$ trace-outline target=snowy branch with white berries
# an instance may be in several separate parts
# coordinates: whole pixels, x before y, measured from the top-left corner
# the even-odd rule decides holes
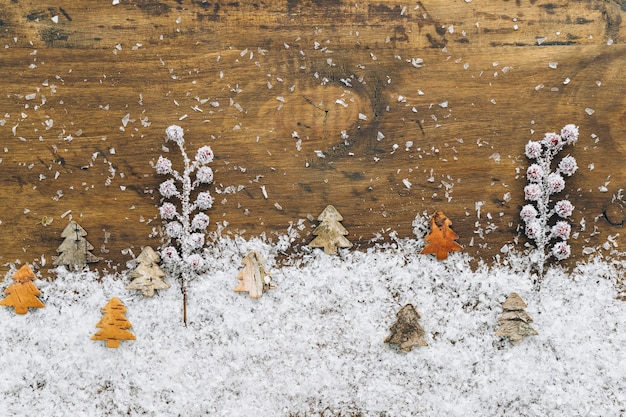
[[[520,216],[525,225],[525,233],[528,238],[534,241],[536,248],[531,254],[531,259],[536,265],[541,277],[546,260],[551,256],[558,260],[567,259],[571,253],[571,249],[567,241],[570,237],[571,227],[568,221],[564,220],[570,217],[573,211],[574,207],[569,200],[563,199],[552,203],[552,197],[565,189],[565,178],[574,174],[578,168],[576,160],[573,156],[568,155],[561,159],[555,171],[552,171],[552,163],[558,153],[567,145],[574,144],[578,139],[578,127],[572,124],[568,124],[562,128],[561,133],[547,133],[541,141],[530,141],[526,144],[525,153],[528,158],[535,161],[527,168],[527,177],[529,184],[524,187],[525,200],[532,202],[523,206],[520,212]],[[553,224],[549,221],[555,216],[559,219]]]

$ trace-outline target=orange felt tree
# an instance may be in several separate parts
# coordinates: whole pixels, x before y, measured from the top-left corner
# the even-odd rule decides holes
[[[447,259],[449,252],[458,251],[463,248],[455,240],[459,238],[459,237],[450,227],[452,223],[445,215],[442,211],[436,211],[431,220],[431,231],[424,239],[427,243],[420,253],[423,254],[435,254],[438,260],[442,260]]]
[[[118,348],[121,340],[136,340],[136,337],[128,330],[132,325],[123,314],[127,311],[124,305],[119,299],[114,297],[106,305],[102,310],[104,316],[96,325],[100,330],[90,338],[93,340],[106,340],[108,348]]]
[[[3,291],[9,296],[0,301],[0,305],[14,307],[16,314],[26,314],[29,308],[42,308],[46,306],[36,297],[42,294],[32,281],[36,279],[34,272],[28,265],[24,265],[11,277],[16,281]]]

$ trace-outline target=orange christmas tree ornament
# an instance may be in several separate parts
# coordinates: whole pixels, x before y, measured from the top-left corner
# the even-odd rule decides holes
[[[135,334],[128,330],[132,325],[123,314],[127,311],[124,305],[119,299],[114,297],[106,305],[102,310],[104,314],[103,318],[95,326],[101,329],[92,336],[90,340],[105,340],[108,348],[118,348],[121,340],[136,340]]]
[[[15,282],[8,287],[4,292],[9,295],[0,301],[0,305],[14,307],[16,314],[26,314],[29,308],[42,308],[46,306],[36,297],[42,294],[32,281],[36,279],[34,272],[28,265],[23,265],[13,276]]]
[[[452,221],[446,217],[442,211],[437,211],[431,219],[431,231],[424,239],[427,243],[420,253],[423,254],[435,254],[438,260],[442,260],[447,259],[449,252],[459,251],[463,248],[455,240],[460,237],[449,227],[452,225]]]

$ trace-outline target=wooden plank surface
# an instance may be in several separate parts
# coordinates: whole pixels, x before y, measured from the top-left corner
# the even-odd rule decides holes
[[[572,263],[583,258],[584,247],[599,250],[611,235],[619,246],[623,227],[609,224],[601,212],[625,184],[626,122],[624,21],[626,5],[623,0],[547,1],[456,0],[348,2],[331,0],[238,2],[206,1],[74,1],[68,2],[13,0],[0,3],[0,69],[3,80],[0,97],[0,248],[0,264],[19,261],[50,265],[70,215],[86,229],[102,270],[123,270],[130,257],[125,248],[139,254],[141,246],[161,244],[158,187],[161,180],[151,166],[163,152],[164,129],[172,123],[183,126],[190,149],[209,144],[216,153],[214,197],[210,230],[247,236],[282,234],[300,221],[304,227],[295,245],[308,244],[319,213],[330,203],[342,213],[349,238],[357,249],[367,247],[375,236],[414,237],[411,223],[417,214],[445,211],[466,250],[488,262],[517,236],[527,161],[523,154],[525,142],[573,122],[581,128],[579,144],[566,151],[575,156],[581,169],[566,184],[565,192],[575,205]],[[54,219],[50,226],[41,225],[43,216]]]

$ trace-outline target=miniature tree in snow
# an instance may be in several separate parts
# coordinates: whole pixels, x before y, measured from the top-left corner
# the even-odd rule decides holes
[[[14,307],[15,314],[26,314],[29,308],[42,308],[46,306],[36,297],[42,294],[32,281],[36,279],[34,272],[28,265],[23,265],[12,277],[15,282],[8,287],[4,292],[9,295],[0,301],[0,305],[5,306]]]
[[[248,292],[251,299],[252,298],[260,298],[266,290],[272,289],[276,287],[272,281],[272,277],[268,270],[264,266],[264,260],[258,252],[254,251],[250,251],[244,258],[242,262],[244,267],[236,277],[241,281],[234,290],[236,292]]]
[[[141,290],[144,297],[153,297],[155,290],[166,289],[170,288],[170,284],[164,281],[165,273],[158,264],[160,261],[160,256],[150,246],[146,246],[137,258],[138,265],[130,274],[132,280],[125,288],[129,290]]]
[[[104,314],[103,318],[95,326],[101,329],[92,336],[90,340],[105,340],[108,348],[118,348],[121,340],[137,340],[132,332],[128,330],[132,325],[123,314],[127,311],[124,305],[119,299],[114,297],[108,302],[102,310]]]
[[[414,346],[428,346],[428,343],[424,340],[425,331],[419,322],[420,314],[417,309],[414,308],[412,304],[406,304],[397,312],[397,320],[390,329],[391,334],[384,340],[385,343],[396,344],[404,352],[410,352]]]
[[[70,221],[61,234],[64,239],[63,243],[56,249],[59,255],[54,261],[54,265],[58,266],[63,265],[69,266],[77,269],[84,268],[89,263],[99,262],[99,258],[90,252],[94,247],[84,237],[88,234],[79,224],[74,221]]]
[[[524,187],[525,200],[532,202],[523,206],[520,212],[520,216],[525,225],[525,235],[535,243],[535,249],[531,253],[531,259],[538,269],[540,280],[543,275],[545,263],[551,255],[559,261],[570,257],[571,250],[567,242],[570,236],[571,228],[570,224],[565,220],[549,221],[555,216],[560,219],[566,219],[570,217],[574,208],[570,201],[565,199],[552,203],[552,197],[565,189],[564,175],[568,177],[574,174],[578,167],[575,158],[569,155],[562,158],[552,173],[552,161],[565,145],[574,144],[578,138],[578,128],[572,124],[568,124],[562,129],[560,134],[554,133],[547,133],[542,141],[529,141],[525,148],[525,153],[528,158],[536,161],[527,168],[527,177],[529,184]]]
[[[349,234],[340,222],[344,219],[333,205],[328,205],[317,218],[322,223],[312,232],[316,237],[308,246],[315,248],[323,248],[325,253],[335,256],[338,252],[338,248],[349,248],[353,246],[351,242],[343,236]]]
[[[460,237],[449,227],[452,225],[452,221],[447,218],[443,212],[437,210],[431,219],[430,232],[424,239],[427,243],[420,253],[421,254],[435,254],[438,260],[443,260],[447,259],[449,252],[459,251],[463,248],[455,240]]]
[[[196,188],[201,185],[210,184],[213,180],[213,170],[206,165],[213,161],[213,152],[209,146],[203,146],[199,148],[192,162],[185,151],[184,133],[181,127],[173,125],[166,128],[166,141],[172,141],[178,146],[183,157],[184,169],[182,173],[172,168],[172,163],[170,159],[160,156],[155,167],[157,174],[169,175],[173,178],[167,180],[160,184],[159,190],[164,199],[177,199],[180,203],[180,212],[173,202],[163,202],[160,208],[160,214],[165,224],[165,231],[170,240],[169,244],[161,249],[161,257],[165,266],[179,281],[183,298],[183,321],[186,326],[187,285],[189,281],[195,278],[205,270],[205,262],[202,253],[205,243],[205,232],[209,224],[209,217],[202,212],[212,207],[213,198],[207,190],[195,194]],[[191,200],[194,193],[196,200]],[[195,172],[195,179],[191,178]]]
[[[498,320],[499,327],[494,335],[501,337],[508,337],[513,344],[521,343],[526,336],[533,336],[538,334],[534,328],[529,324],[533,322],[531,317],[524,311],[527,306],[526,304],[517,293],[511,293],[502,305],[504,312]]]

